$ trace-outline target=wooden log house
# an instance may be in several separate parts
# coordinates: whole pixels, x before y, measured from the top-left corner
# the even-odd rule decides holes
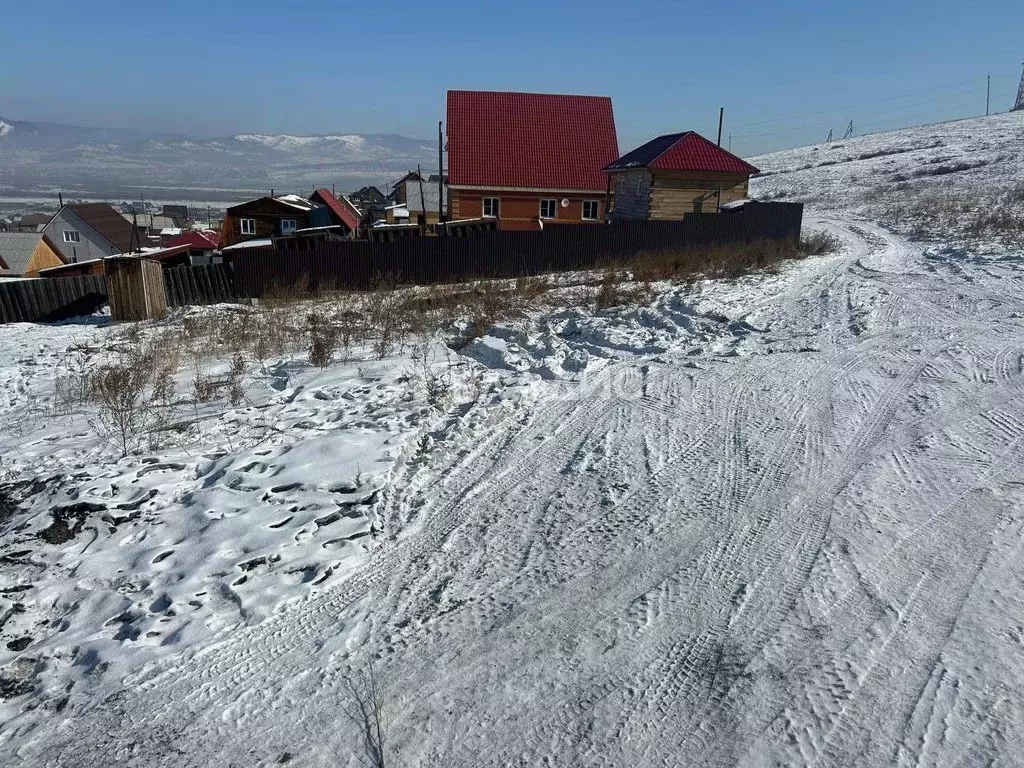
[[[681,220],[686,213],[717,212],[726,204],[747,198],[749,191],[749,179],[758,169],[698,134],[692,131],[661,136],[632,151],[605,167],[615,194],[613,219]]]

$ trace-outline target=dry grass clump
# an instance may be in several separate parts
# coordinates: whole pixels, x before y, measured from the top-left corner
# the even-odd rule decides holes
[[[804,256],[818,256],[829,255],[837,252],[841,247],[841,242],[836,236],[826,231],[816,231],[802,237],[800,241],[799,250],[800,254]]]
[[[734,278],[759,270],[774,268],[782,261],[801,257],[800,253],[793,245],[767,241],[744,244],[725,245],[706,249],[670,250],[638,255],[636,259],[627,264],[635,279],[642,282]]]

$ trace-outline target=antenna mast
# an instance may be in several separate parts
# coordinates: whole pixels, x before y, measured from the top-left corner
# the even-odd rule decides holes
[[[1024,72],[1023,70],[1020,84],[1015,104],[1012,111],[1024,111]]]

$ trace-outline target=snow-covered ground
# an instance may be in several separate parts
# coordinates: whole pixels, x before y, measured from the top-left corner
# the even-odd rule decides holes
[[[372,662],[390,722],[387,763],[406,766],[1016,765],[1024,751],[1024,467],[1021,462],[1024,433],[1024,254],[993,238],[985,253],[917,245],[866,219],[867,210],[845,200],[827,166],[763,179],[792,178],[817,205],[809,224],[835,233],[842,251],[735,280],[662,287],[641,307],[542,309],[492,328],[449,360],[438,344],[427,357],[453,381],[451,398],[437,406],[411,375],[408,355],[314,369],[297,356],[250,369],[246,403],[196,406],[194,436],[160,452],[117,459],[80,414],[43,419],[56,361],[75,345],[104,350],[116,343],[117,330],[101,325],[2,327],[5,436],[0,458],[12,473],[59,478],[22,490],[27,501],[3,523],[0,597],[21,611],[8,613],[2,642],[30,638],[24,647],[4,652],[0,759],[4,764],[69,766],[358,765],[364,753],[352,712],[352,684]],[[75,531],[63,545],[38,538],[60,516]],[[931,239],[960,244],[955,226]]]
[[[1015,112],[876,134],[775,153],[751,159],[764,174],[752,182],[752,193],[763,199],[777,198],[803,201],[818,209],[867,218],[922,243],[966,249],[976,253],[997,253],[1024,249],[1024,112]]]

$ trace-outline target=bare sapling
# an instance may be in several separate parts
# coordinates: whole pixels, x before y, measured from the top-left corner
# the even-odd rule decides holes
[[[388,739],[390,723],[386,693],[371,661],[364,669],[351,668],[349,674],[347,684],[349,699],[343,707],[344,714],[359,729],[362,754],[358,757],[362,763],[377,768],[385,768],[388,755]]]

